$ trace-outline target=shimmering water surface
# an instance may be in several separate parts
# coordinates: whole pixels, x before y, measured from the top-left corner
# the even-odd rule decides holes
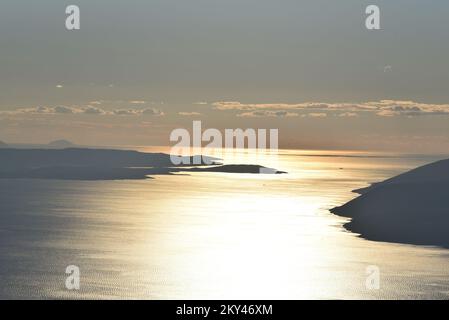
[[[444,249],[367,241],[345,231],[342,226],[346,219],[332,215],[328,210],[357,196],[351,190],[379,181],[438,158],[354,152],[302,151],[280,151],[279,156],[239,152],[224,155],[224,163],[258,163],[289,172],[285,175],[262,175],[219,173],[197,173],[186,175],[157,176],[151,180],[98,181],[0,180],[0,298],[76,298],[210,299],[215,298],[284,299],[421,298],[449,298],[449,251]],[[81,273],[81,290],[68,292],[65,287],[67,265],[79,266]],[[369,290],[366,286],[366,268],[372,264],[380,268],[380,290]]]

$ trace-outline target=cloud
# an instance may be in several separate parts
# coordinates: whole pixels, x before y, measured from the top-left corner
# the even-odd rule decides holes
[[[43,107],[36,107],[34,108],[29,108],[19,109],[15,111],[12,112],[14,113],[21,114],[21,113],[25,114],[29,113],[30,114],[48,114],[55,113],[53,108]]]
[[[381,100],[356,103],[349,103],[345,102],[341,103],[312,102],[294,103],[263,103],[251,104],[233,101],[223,102],[216,102],[212,104],[215,110],[226,111],[236,111],[237,117],[323,117],[331,115],[341,117],[356,117],[362,114],[369,114],[380,117],[393,117],[444,116],[449,115],[449,104],[439,104],[425,103],[403,100]],[[92,101],[86,106],[63,106],[22,108],[11,110],[0,111],[1,115],[39,114],[44,115],[73,115],[77,114],[119,116],[165,116],[164,112],[155,108],[141,108],[133,107],[127,108],[113,107],[109,106],[106,110],[104,106],[100,108],[105,102],[101,100],[99,101]],[[177,113],[182,116],[198,116],[202,113],[191,111]]]
[[[166,114],[160,110],[155,108],[147,108],[142,110],[141,109],[141,114],[146,115],[158,116],[162,116]]]
[[[113,111],[114,116],[115,115],[124,116],[143,115],[159,116],[163,116],[164,114],[163,112],[158,109],[152,108],[147,108],[145,109],[117,109]]]
[[[54,107],[42,107],[26,108],[22,108],[10,111],[4,111],[0,112],[0,114],[18,115],[23,114],[37,114],[50,115],[54,115],[61,114],[59,115],[70,114],[83,114],[81,113],[90,114],[106,114],[106,111],[96,107],[88,106],[83,108],[79,108],[63,106],[58,106]]]
[[[338,115],[340,117],[358,117],[358,114],[354,112],[345,112]]]
[[[307,114],[303,114],[300,116],[304,117],[321,118],[327,117],[327,113],[309,113]]]
[[[161,110],[153,108],[139,109],[117,109],[112,111],[108,111],[101,108],[89,105],[85,107],[69,107],[65,106],[47,107],[21,108],[15,110],[1,111],[0,110],[0,114],[9,115],[39,114],[42,115],[72,115],[76,114],[97,115],[112,115],[121,116],[144,115],[159,116],[163,116],[164,114]]]
[[[3,111],[0,113],[5,114],[13,115],[24,114],[73,114],[77,112],[78,111],[76,108],[72,108],[64,106],[58,106],[56,107],[42,107],[24,108],[20,108],[15,110],[9,111]]]
[[[410,117],[426,115],[449,115],[449,104],[442,104],[420,103],[412,101],[390,100],[380,100],[358,103],[335,103],[315,102],[293,103],[295,104],[285,103],[261,103],[253,104],[243,103],[236,101],[228,101],[216,102],[212,104],[214,109],[224,111],[224,110],[245,111],[249,111],[244,113],[238,114],[238,116],[258,116],[269,115],[273,112],[281,110],[284,111],[299,111],[311,113],[337,113],[341,116],[354,117],[360,113],[372,113],[378,116],[388,117],[395,116],[406,116]]]
[[[379,102],[369,102],[373,105],[376,105],[377,109],[376,115],[380,116],[384,116],[388,117],[397,116],[406,116],[411,117],[429,115],[449,115],[449,104],[433,104],[419,103],[411,101],[382,100]]]
[[[266,110],[260,110],[256,111],[253,111],[237,114],[238,117],[292,117],[299,116],[297,115],[299,114],[290,112],[283,110],[274,111]]]
[[[141,113],[140,111],[133,109],[117,109],[112,112],[114,115],[123,116],[137,115]]]
[[[144,104],[147,102],[143,100],[134,100],[129,102],[132,104]]]
[[[69,107],[62,106],[58,106],[53,108],[54,113],[63,114],[71,114],[75,113],[75,109],[73,109]]]
[[[82,109],[82,113],[88,114],[91,115],[103,115],[107,112],[100,108],[91,106],[88,106]]]
[[[199,102],[192,103],[195,105],[208,105],[208,102],[201,101]]]
[[[178,115],[185,116],[201,116],[202,114],[198,112],[178,112]]]
[[[310,102],[293,104],[281,103],[273,103],[251,104],[247,104],[235,101],[227,101],[223,102],[216,102],[212,104],[216,110],[239,110],[243,111],[248,110],[264,110],[262,109],[270,110],[276,110],[280,109],[284,110],[288,110],[317,109],[327,109],[331,107],[331,104],[324,103]]]

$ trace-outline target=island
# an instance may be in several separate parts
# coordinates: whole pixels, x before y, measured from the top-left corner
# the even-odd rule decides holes
[[[72,180],[112,180],[135,179],[151,179],[150,175],[163,175],[184,172],[211,172],[265,174],[280,174],[285,172],[257,165],[222,165],[217,158],[209,157],[203,157],[203,161],[199,164],[183,165],[173,165],[169,154],[159,153],[147,153],[128,150],[78,148],[56,149],[27,149],[1,148],[0,153],[0,179],[49,179]],[[188,163],[193,163],[193,156],[186,159]]]

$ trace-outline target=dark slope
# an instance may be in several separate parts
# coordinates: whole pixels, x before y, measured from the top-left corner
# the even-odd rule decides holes
[[[206,172],[251,173],[283,173],[276,170],[254,165],[216,165],[216,158],[208,157],[208,161],[215,164],[207,167],[204,163],[200,165],[184,165],[176,166],[171,162],[170,155],[159,153],[145,153],[133,151],[95,149],[78,149],[74,148],[61,150],[49,149],[0,149],[0,178],[7,179],[51,179],[74,180],[108,180],[131,179],[146,179],[150,175],[158,175],[185,172],[201,171]],[[193,157],[187,158],[192,164]]]
[[[349,230],[359,234],[364,238],[372,240],[423,245],[431,245],[449,248],[449,160],[443,160],[418,168],[363,189],[357,190],[362,195],[344,205],[331,210],[334,214],[352,218],[352,221],[344,226]]]

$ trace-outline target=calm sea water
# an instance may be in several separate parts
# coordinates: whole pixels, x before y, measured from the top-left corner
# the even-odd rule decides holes
[[[349,152],[307,151],[281,151],[277,158],[264,154],[256,156],[242,152],[224,156],[226,163],[259,163],[287,171],[287,175],[262,175],[215,173],[197,173],[186,175],[156,176],[154,180],[126,181],[98,181],[0,180],[0,298],[28,298],[119,299],[123,298],[168,299],[224,298],[241,299],[351,299],[355,298],[370,299],[449,298],[449,250],[367,241],[345,231],[342,226],[346,219],[332,215],[328,210],[355,197],[351,190],[379,181],[435,159],[431,157]],[[81,272],[81,287],[79,291],[69,291],[65,287],[67,265],[77,265]],[[380,289],[371,291],[366,285],[367,267],[373,265],[380,269]]]

